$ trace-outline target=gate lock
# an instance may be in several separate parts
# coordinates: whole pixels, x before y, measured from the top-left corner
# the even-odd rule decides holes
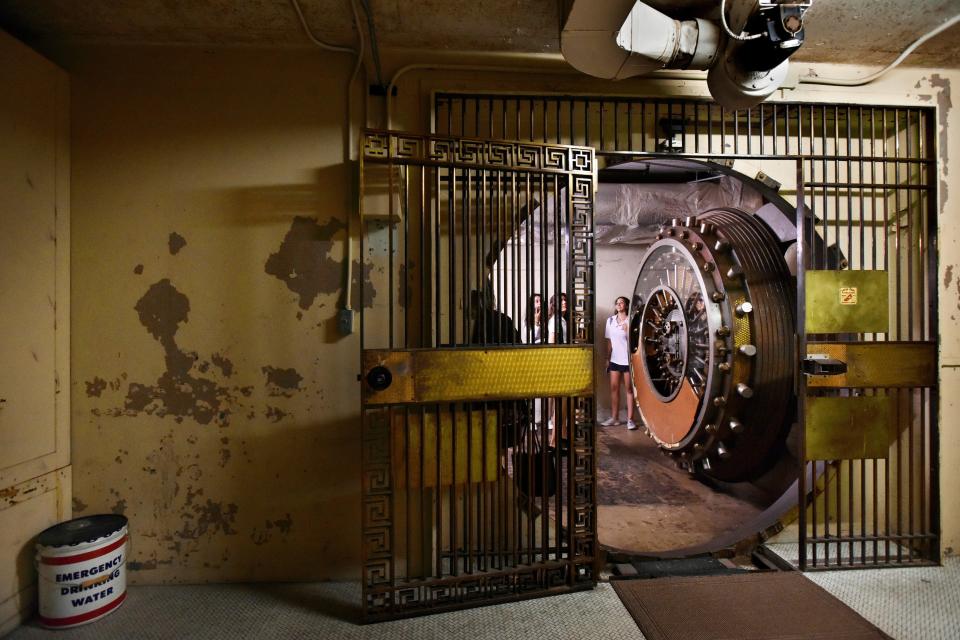
[[[804,374],[810,376],[826,376],[841,375],[847,373],[847,363],[843,361],[831,358],[826,354],[809,354],[802,361],[801,367]]]
[[[371,388],[376,391],[382,391],[388,388],[392,382],[392,374],[389,369],[381,365],[378,365],[370,370],[366,377],[366,381]]]

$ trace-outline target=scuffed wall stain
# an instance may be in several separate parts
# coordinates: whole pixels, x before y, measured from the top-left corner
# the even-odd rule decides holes
[[[287,416],[288,414],[282,410],[276,407],[268,406],[264,414],[271,422],[275,423],[280,422],[283,418]]]
[[[171,232],[168,239],[168,247],[171,255],[176,255],[187,243],[184,237],[175,232]]]
[[[289,534],[292,528],[293,522],[292,518],[288,512],[283,519],[273,521],[272,524],[277,527],[283,535]],[[270,522],[268,522],[266,527],[270,528]]]
[[[228,446],[229,442],[229,438],[223,436],[220,441],[222,446],[219,452],[220,456],[220,467],[225,467],[229,461],[231,457],[231,451]]]
[[[346,226],[335,217],[321,226],[315,218],[296,216],[277,251],[268,257],[264,269],[266,273],[283,281],[289,289],[298,295],[300,308],[306,310],[310,308],[318,295],[335,293],[341,288],[343,280],[343,263],[330,257],[330,252],[334,246],[334,236]]]
[[[234,503],[225,504],[207,499],[205,504],[190,504],[192,513],[186,510],[180,514],[184,521],[178,535],[182,538],[195,539],[208,534],[213,535],[219,533],[226,535],[236,535],[237,531],[233,528],[238,510],[238,506]]]
[[[293,393],[300,390],[300,382],[304,379],[294,368],[277,368],[270,366],[265,366],[260,369],[266,375],[267,381],[268,395],[274,396],[292,397]]]
[[[129,561],[128,566],[131,571],[153,570],[157,568],[157,562],[154,558],[150,560],[141,562],[139,561]]]
[[[947,289],[949,288],[952,282],[953,278],[953,265],[948,265],[945,270],[944,281],[944,288]]]
[[[73,496],[71,501],[72,505],[73,512],[81,512],[85,511],[89,506],[84,502],[77,496]]]
[[[942,160],[940,164],[941,173],[940,190],[940,202],[942,206],[948,199],[949,150],[948,129],[948,120],[949,112],[952,107],[950,80],[941,76],[940,74],[934,73],[929,80],[931,87],[941,89],[937,93],[939,136],[939,153]]]
[[[144,265],[142,264],[137,264],[134,268],[133,270],[134,274],[138,275],[142,275],[142,274],[144,270]]]
[[[86,393],[87,397],[101,397],[102,392],[107,388],[107,381],[99,377],[94,377],[94,380],[86,382]]]
[[[289,535],[292,529],[293,521],[290,514],[286,513],[284,518],[275,520],[266,520],[263,529],[256,528],[250,533],[250,538],[256,546],[260,546],[269,542],[274,538],[274,533],[278,531],[281,536],[285,537]]]

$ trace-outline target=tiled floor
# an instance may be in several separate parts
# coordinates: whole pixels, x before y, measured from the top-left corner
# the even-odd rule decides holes
[[[960,557],[945,558],[942,567],[913,567],[909,568],[817,571],[805,573],[807,577],[845,603],[892,637],[905,640],[955,640],[960,638]],[[767,544],[772,551],[790,562],[796,562],[798,547],[796,543]]]
[[[130,587],[128,601],[114,613],[94,623],[70,630],[48,631],[29,623],[10,634],[10,640],[45,639],[67,640],[126,638],[268,638],[313,638],[356,640],[402,638],[467,638],[471,640],[494,640],[527,638],[643,640],[641,634],[608,583],[592,591],[367,626],[357,624],[358,584],[317,583],[313,584]],[[955,640],[960,637],[960,558],[948,558],[943,567],[819,572],[806,575],[893,637],[905,640]]]

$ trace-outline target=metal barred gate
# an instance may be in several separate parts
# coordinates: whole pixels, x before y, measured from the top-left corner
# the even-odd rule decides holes
[[[592,588],[597,574],[593,376],[593,200],[596,164],[592,148],[369,131],[363,134],[361,157],[361,246],[366,306],[361,318],[362,380],[362,540],[364,620],[374,621]]]
[[[697,158],[730,165],[745,159],[775,165],[796,176],[779,193],[798,204],[797,229],[807,242],[798,274],[798,362],[810,356],[844,363],[848,373],[836,376],[796,374],[796,396],[804,432],[799,497],[806,507],[800,510],[799,544],[792,559],[800,569],[896,566],[939,563],[939,472],[937,354],[937,198],[936,109],[913,107],[773,102],[734,112],[704,100],[588,95],[507,95],[492,93],[436,92],[434,96],[431,126],[436,133],[585,145],[596,149],[599,169],[638,157]]]

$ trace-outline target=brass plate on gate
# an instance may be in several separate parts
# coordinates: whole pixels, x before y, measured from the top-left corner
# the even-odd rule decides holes
[[[825,376],[806,376],[807,386],[821,388],[873,388],[877,387],[898,388],[933,387],[937,385],[937,346],[935,342],[855,342],[845,343],[807,342],[807,354],[824,354],[831,358],[847,363],[847,372],[839,375]]]
[[[467,410],[457,407],[455,419],[449,407],[440,407],[440,427],[438,444],[437,415],[434,411],[407,412],[406,421],[403,410],[393,413],[391,454],[394,485],[396,489],[433,487],[444,486],[496,481],[498,476],[497,410]]]
[[[578,347],[536,347],[487,349],[475,348],[440,350],[371,350],[363,352],[363,378],[373,367],[382,366],[390,370],[393,379],[389,387],[381,391],[374,390],[364,381],[364,403],[368,405],[447,402],[474,400],[520,399],[538,397],[591,395],[593,388],[593,346]]]
[[[827,333],[886,333],[889,329],[889,285],[887,272],[882,270],[844,271],[814,271],[806,271],[805,299],[806,311],[806,334]]]
[[[886,458],[895,429],[896,408],[893,396],[854,397],[807,397],[805,407],[805,460],[829,460]]]

